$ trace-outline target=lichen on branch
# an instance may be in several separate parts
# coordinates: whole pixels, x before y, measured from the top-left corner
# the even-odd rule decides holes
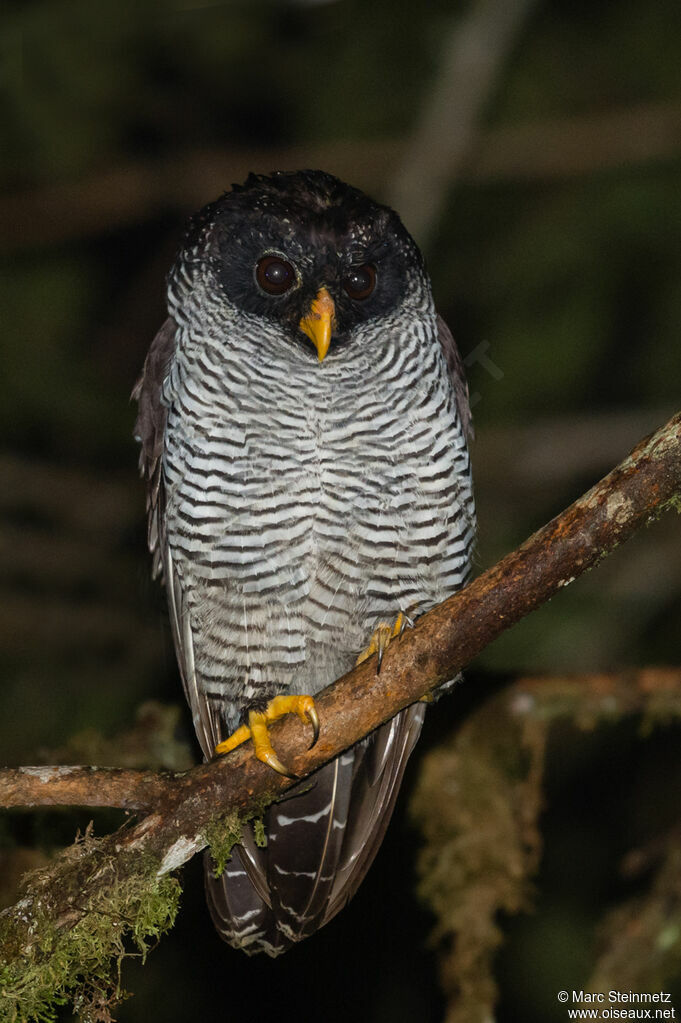
[[[176,877],[158,874],[158,864],[149,859],[144,870],[127,871],[125,861],[115,857],[89,830],[51,866],[33,872],[25,878],[25,893],[14,914],[0,918],[0,1020],[4,1023],[26,1023],[56,1019],[56,1006],[72,1001],[74,1009],[86,1023],[111,1019],[110,1010],[126,996],[121,984],[121,969],[124,959],[134,954],[144,961],[148,952],[173,925],[178,910],[181,887]],[[86,884],[94,872],[97,885]],[[63,926],[65,914],[70,926]]]

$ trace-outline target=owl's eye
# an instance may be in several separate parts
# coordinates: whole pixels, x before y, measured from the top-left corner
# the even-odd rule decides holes
[[[373,293],[376,282],[376,271],[374,266],[370,264],[366,264],[352,269],[342,282],[345,291],[351,299],[361,301],[366,299]]]
[[[265,293],[275,296],[282,295],[296,283],[296,274],[292,265],[280,256],[274,255],[267,255],[260,259],[255,268],[255,276],[257,284]]]

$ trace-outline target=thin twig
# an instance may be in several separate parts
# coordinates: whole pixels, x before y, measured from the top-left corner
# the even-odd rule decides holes
[[[389,193],[389,203],[397,209],[421,245],[426,246],[446,203],[448,194],[477,135],[483,109],[494,89],[516,39],[536,0],[478,0],[463,17],[459,13],[450,20],[449,30],[445,32],[440,69]]]

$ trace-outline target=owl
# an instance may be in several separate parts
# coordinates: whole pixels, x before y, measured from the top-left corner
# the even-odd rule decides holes
[[[167,283],[168,316],[151,346],[135,391],[141,469],[148,485],[148,528],[154,568],[165,581],[176,654],[196,733],[206,759],[252,740],[257,756],[281,773],[291,773],[272,747],[268,727],[277,717],[294,712],[315,737],[320,726],[313,697],[358,661],[375,653],[377,671],[385,646],[419,615],[460,588],[469,576],[475,517],[467,442],[470,414],[463,368],[452,335],[436,311],[420,251],[395,212],[323,171],[253,175],[193,216]],[[419,702],[286,793],[266,811],[266,847],[246,833],[220,878],[206,862],[208,906],[219,934],[234,947],[276,956],[327,923],[350,899],[372,863],[387,828],[406,764],[421,729],[425,705]]]

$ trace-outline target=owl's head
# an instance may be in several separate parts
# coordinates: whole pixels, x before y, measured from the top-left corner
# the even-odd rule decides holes
[[[330,175],[320,171],[279,172],[268,177],[252,174],[245,182],[199,212],[192,221],[177,265],[186,267],[208,267],[212,285],[235,309],[276,322],[293,338],[304,345],[312,341],[321,362],[332,344],[340,343],[361,324],[392,312],[416,291],[421,299],[428,288],[420,252],[396,213]]]

